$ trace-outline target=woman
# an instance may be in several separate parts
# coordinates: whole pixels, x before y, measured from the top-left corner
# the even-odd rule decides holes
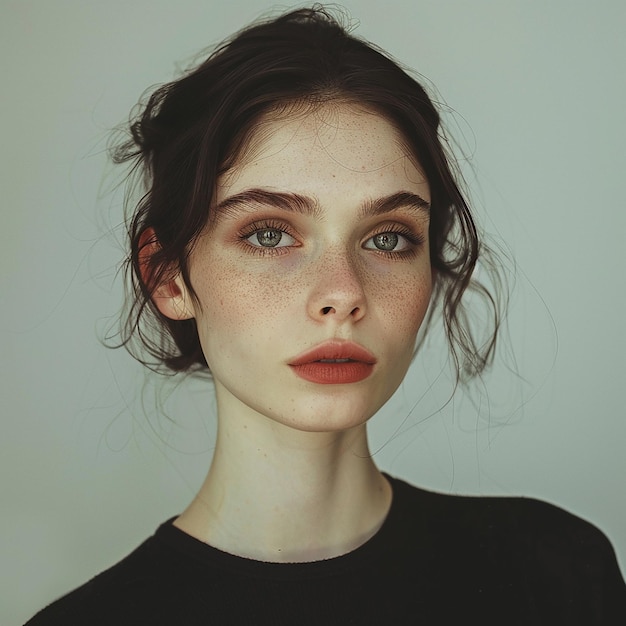
[[[425,492],[380,472],[369,453],[365,423],[397,389],[434,314],[442,314],[459,380],[467,383],[491,363],[500,315],[498,298],[472,279],[473,269],[484,254],[471,214],[453,176],[439,132],[439,116],[422,87],[374,47],[347,34],[324,10],[299,10],[242,31],[189,74],[155,92],[132,127],[132,139],[114,153],[118,162],[134,159],[149,185],[132,218],[130,232],[133,297],[123,341],[131,350],[142,344],[147,366],[210,373],[216,389],[218,430],[215,453],[205,482],[192,503],[126,559],[40,613],[30,624],[351,624],[452,623],[467,618],[489,623],[612,624],[626,619],[626,590],[610,544],[595,527],[548,504],[513,498],[465,498]],[[491,326],[484,331],[469,326],[463,297],[472,288],[491,309]]]

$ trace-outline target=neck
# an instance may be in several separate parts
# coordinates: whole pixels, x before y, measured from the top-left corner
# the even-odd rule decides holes
[[[279,562],[315,561],[341,555],[359,546],[375,533],[382,523],[390,505],[392,490],[371,459],[364,424],[339,432],[302,432],[259,415],[224,414],[220,411],[216,448],[208,475],[196,498],[175,524],[187,533],[226,552],[259,560]]]

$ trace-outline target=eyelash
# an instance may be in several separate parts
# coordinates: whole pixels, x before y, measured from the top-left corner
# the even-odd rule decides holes
[[[387,251],[378,249],[374,249],[373,251],[391,259],[403,259],[412,258],[417,253],[417,249],[424,243],[424,238],[407,227],[401,225],[395,224],[387,226],[383,225],[369,236],[367,240],[368,241],[381,234],[393,234],[398,235],[406,239],[409,245],[408,249],[399,251]]]
[[[292,229],[285,223],[273,220],[259,220],[251,223],[242,228],[238,234],[238,238],[243,245],[254,254],[269,255],[286,254],[291,246],[272,247],[256,246],[245,241],[256,233],[265,230],[278,230],[298,240]],[[388,251],[377,249],[372,250],[377,253],[392,259],[404,259],[412,257],[416,254],[417,250],[424,242],[424,238],[405,226],[397,225],[382,226],[371,234],[366,241],[369,241],[380,234],[393,234],[398,235],[406,239],[410,247],[401,251]]]
[[[282,222],[271,220],[261,220],[250,223],[246,226],[238,233],[238,237],[241,242],[248,250],[255,254],[266,255],[274,255],[287,253],[290,246],[272,247],[255,246],[246,241],[250,237],[256,233],[265,230],[276,230],[286,234],[297,240],[296,236],[292,229],[286,224]]]

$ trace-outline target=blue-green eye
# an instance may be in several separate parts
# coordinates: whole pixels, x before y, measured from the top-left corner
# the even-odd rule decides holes
[[[376,247],[381,250],[390,251],[395,249],[398,244],[398,235],[394,233],[382,233],[373,237],[373,242]]]
[[[386,252],[398,252],[407,250],[410,248],[410,244],[406,237],[398,233],[392,232],[383,232],[372,237],[364,244],[364,248]]]
[[[247,241],[254,246],[267,248],[284,247],[292,245],[295,243],[295,239],[280,229],[274,228],[263,228],[255,232],[247,238]]]

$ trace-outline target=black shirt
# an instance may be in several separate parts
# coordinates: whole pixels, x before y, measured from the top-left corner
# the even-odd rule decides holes
[[[444,495],[418,489],[389,477],[394,492],[390,511],[380,530],[362,546],[344,556],[308,563],[268,563],[230,555],[191,537],[168,522],[126,558],[35,616],[27,626],[74,625],[105,626],[148,625],[206,626],[215,625],[356,625],[447,624],[566,625],[626,624],[626,588],[609,541],[596,527],[552,505],[527,498],[472,497]]]

